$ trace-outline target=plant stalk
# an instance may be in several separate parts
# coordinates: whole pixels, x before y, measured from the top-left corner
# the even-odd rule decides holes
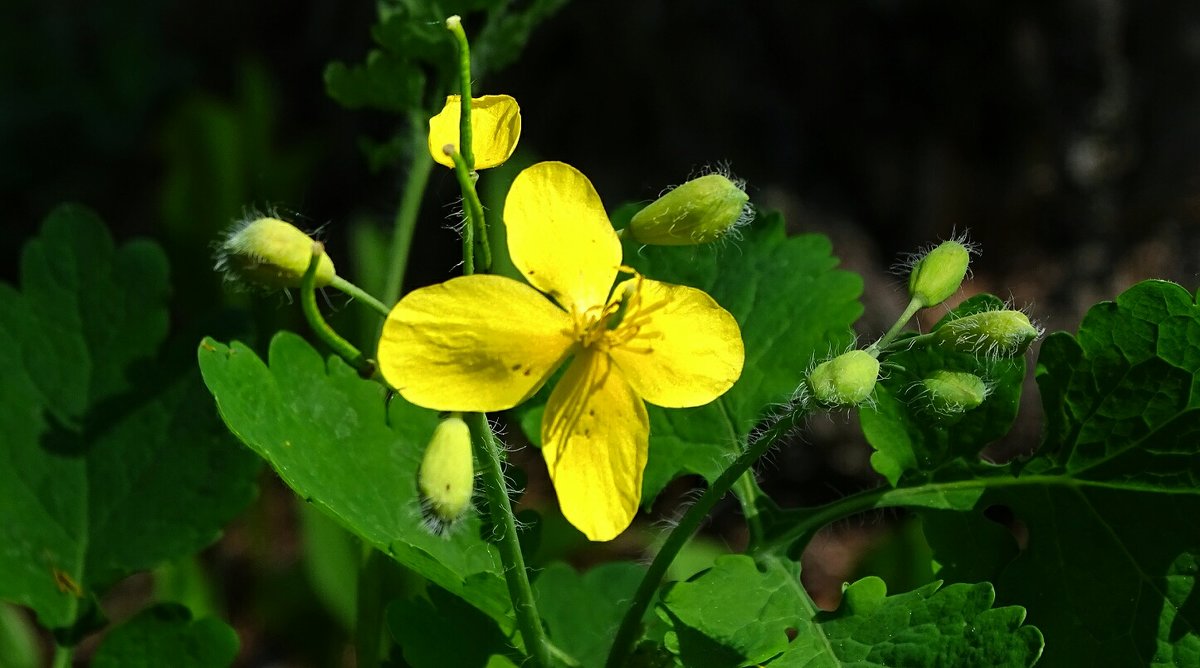
[[[607,668],[621,668],[628,658],[644,615],[669,566],[715,505],[769,448],[800,424],[807,412],[807,406],[796,404],[782,414],[774,418],[762,429],[750,437],[748,446],[712,484],[698,501],[685,514],[656,555],[638,587],[617,632],[606,663]]]
[[[466,417],[473,432],[476,456],[482,467],[482,477],[494,529],[498,534],[496,541],[504,566],[504,573],[517,621],[526,650],[536,666],[547,668],[553,666],[555,652],[546,635],[536,605],[520,545],[512,509],[502,469],[498,447],[485,413],[469,413]]]
[[[409,115],[410,127],[410,147],[413,152],[394,222],[393,236],[389,253],[390,263],[383,291],[382,303],[389,308],[397,302],[400,296],[412,240],[425,191],[434,161],[428,150],[425,150],[426,140],[425,119],[421,113],[414,112]]]
[[[301,281],[300,300],[303,313],[314,333],[336,353],[357,369],[362,377],[369,377],[374,374],[375,365],[361,352],[348,341],[342,337],[326,323],[316,303],[315,288],[315,276],[319,261],[324,254],[324,246],[319,242],[314,242],[310,263]]]

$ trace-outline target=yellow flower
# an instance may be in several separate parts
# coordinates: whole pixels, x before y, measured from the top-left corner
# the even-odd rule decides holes
[[[471,110],[472,149],[475,157],[475,169],[482,169],[502,165],[514,152],[521,133],[521,120],[520,109],[515,99],[507,95],[491,95],[472,99]],[[447,144],[459,148],[461,95],[450,95],[447,99],[443,110],[430,119],[428,143],[430,153],[435,161],[450,168],[454,167],[453,160],[443,152]]]
[[[542,162],[519,173],[511,188],[504,209],[511,259],[530,284],[495,275],[469,275],[411,292],[395,306],[385,325],[377,356],[383,376],[410,402],[439,410],[485,412],[508,409],[529,398],[570,355],[574,358],[548,400],[541,428],[542,450],[565,517],[592,540],[611,540],[628,526],[639,505],[650,426],[643,400],[669,408],[707,404],[728,390],[741,374],[745,354],[738,326],[732,316],[701,290],[649,280],[621,266],[621,246],[597,194],[586,176],[564,163]],[[634,275],[612,287],[620,271]]]

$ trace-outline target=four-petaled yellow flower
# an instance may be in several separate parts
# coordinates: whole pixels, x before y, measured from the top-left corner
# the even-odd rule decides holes
[[[530,397],[569,356],[574,358],[548,400],[541,427],[542,450],[565,517],[592,540],[611,540],[628,526],[639,505],[650,428],[643,400],[669,408],[707,404],[728,390],[741,374],[745,354],[739,328],[733,317],[701,290],[649,280],[621,266],[621,244],[590,181],[566,163],[542,162],[522,171],[513,183],[504,208],[511,258],[530,285],[496,275],[469,275],[411,292],[396,305],[386,322],[377,355],[386,380],[412,403],[439,410],[485,412],[512,408]],[[613,287],[619,272],[633,275]]]
[[[472,151],[475,157],[475,169],[482,169],[494,167],[507,161],[514,151],[521,133],[521,120],[520,109],[515,99],[507,95],[489,95],[471,99],[471,115]],[[429,120],[428,148],[435,162],[451,168],[455,167],[453,161],[444,151],[444,146],[451,145],[458,149],[460,142],[461,95],[452,95],[447,97],[443,110]]]

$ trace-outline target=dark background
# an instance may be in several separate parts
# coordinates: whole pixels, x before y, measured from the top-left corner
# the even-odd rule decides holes
[[[1195,289],[1200,268],[1200,4],[1191,0],[846,0],[759,2],[576,0],[537,30],[520,62],[482,82],[480,93],[512,93],[523,106],[522,152],[575,165],[592,179],[607,205],[654,198],[663,188],[720,163],[747,180],[753,202],[784,211],[793,231],[828,233],[840,258],[866,278],[864,338],[877,336],[903,308],[902,279],[886,271],[902,255],[966,229],[982,249],[966,292],[989,291],[1012,300],[1050,328],[1075,329],[1086,307],[1144,278],[1168,278]],[[373,171],[359,145],[361,138],[384,139],[397,120],[380,112],[344,110],[325,95],[322,72],[329,60],[361,61],[369,47],[375,3],[113,0],[107,2],[6,0],[0,6],[0,200],[4,207],[0,278],[15,283],[20,246],[57,202],[76,201],[96,209],[122,241],[138,234],[160,240],[172,257],[175,329],[183,338],[245,330],[248,304],[275,326],[297,317],[282,298],[229,293],[212,270],[209,243],[247,207],[277,207],[324,237],[336,261],[347,262],[350,225],[373,221],[388,231],[403,178],[393,170]],[[207,558],[228,590],[222,598],[246,646],[246,665],[339,650],[306,647],[295,630],[329,623],[313,605],[294,602],[300,548],[288,494],[267,478],[263,500]],[[763,471],[763,484],[786,502],[816,503],[874,483],[854,430],[836,420],[812,424],[807,447],[778,452]],[[448,172],[438,169],[424,208],[408,284],[429,284],[449,276],[459,242],[446,227],[455,188]],[[806,560],[806,583],[832,596],[881,521],[820,537]],[[1014,434],[1015,450],[1037,441],[1036,394]],[[735,546],[737,515],[727,511],[714,522],[712,534]],[[687,481],[667,493],[687,494]]]

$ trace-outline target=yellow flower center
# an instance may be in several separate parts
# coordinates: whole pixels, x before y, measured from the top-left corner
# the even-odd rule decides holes
[[[635,352],[654,353],[653,343],[647,341],[645,346],[634,348],[626,345],[636,338],[651,319],[651,315],[662,307],[661,303],[648,305],[643,302],[642,276],[632,269],[624,266],[620,269],[635,276],[633,284],[627,283],[621,294],[613,294],[606,305],[590,307],[581,313],[573,312],[574,337],[580,346],[606,352],[620,345]],[[642,338],[660,338],[654,336]]]

